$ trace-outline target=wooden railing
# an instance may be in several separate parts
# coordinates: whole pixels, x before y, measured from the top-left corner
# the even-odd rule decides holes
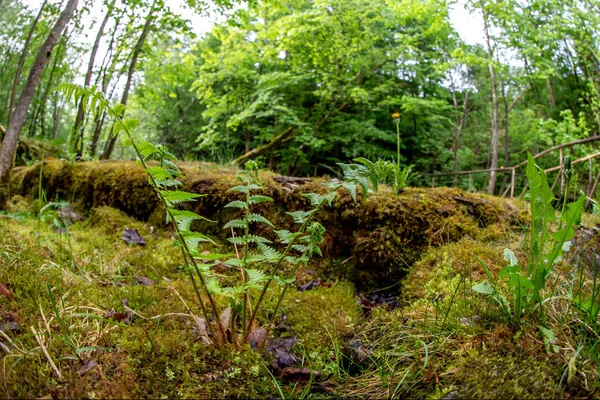
[[[518,174],[517,170],[527,164],[526,160],[514,166],[492,169],[485,169],[461,171],[434,173],[422,173],[421,176],[431,176],[431,186],[435,188],[436,182],[436,178],[447,176],[454,176],[469,175],[470,187],[472,187],[473,174],[483,173],[488,174],[494,171],[506,174],[510,174],[510,183],[502,193],[502,197],[506,197],[510,192],[510,197],[515,197],[516,178]],[[559,170],[552,186],[553,191],[560,179],[560,191],[563,192],[564,188],[564,178],[563,174],[564,160],[564,149],[578,145],[585,144],[597,141],[600,141],[600,135],[596,135],[587,138],[574,141],[555,146],[534,155],[534,159],[541,157],[559,150],[559,165],[546,169],[546,173]],[[572,165],[582,163],[588,161],[589,165],[589,172],[587,192],[588,197],[592,198],[598,186],[600,179],[600,172],[594,179],[593,172],[593,159],[600,157],[600,151],[578,159],[571,162]],[[527,185],[525,185],[520,195],[521,198],[527,189]]]

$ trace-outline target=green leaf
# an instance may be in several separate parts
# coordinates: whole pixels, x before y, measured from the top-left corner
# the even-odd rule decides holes
[[[168,207],[172,207],[175,205],[185,202],[191,202],[200,197],[206,196],[207,195],[186,192],[182,191],[160,190],[159,192],[163,198],[167,203]]]
[[[494,289],[491,286],[487,281],[485,281],[473,286],[472,289],[477,292],[479,293],[491,295],[494,293]]]
[[[509,262],[509,265],[512,266],[518,265],[518,261],[513,251],[507,248],[505,248],[504,251],[504,260]]]
[[[249,213],[251,214],[248,214],[247,219],[249,222],[256,222],[265,224],[271,227],[274,227],[274,225],[264,217],[261,215],[253,213]]]
[[[226,239],[231,243],[233,243],[239,245],[243,245],[247,242],[250,243],[271,243],[273,242],[269,240],[258,235],[249,234],[248,236],[244,235],[233,237]]]
[[[283,256],[280,252],[273,248],[263,243],[258,242],[257,245],[261,251],[266,260],[272,262],[276,262],[280,260]]]
[[[354,202],[358,201],[357,200],[357,195],[356,184],[355,184],[351,182],[343,182],[342,185],[350,194]]]
[[[148,142],[142,141],[137,143],[137,145],[138,149],[144,158],[146,158],[150,156],[159,152],[159,150],[152,144]]]
[[[307,211],[300,210],[298,211],[290,212],[286,212],[286,214],[290,215],[293,219],[295,223],[300,224],[302,224],[308,220],[313,213],[313,210]]]
[[[247,209],[248,207],[248,205],[244,202],[239,200],[235,200],[230,202],[223,207],[228,208],[234,208]]]
[[[197,220],[204,220],[208,222],[216,222],[210,220],[191,211],[185,210],[180,210],[169,208],[168,211],[173,217],[178,227],[181,231],[189,231],[190,227],[192,221]]]
[[[273,202],[273,199],[267,196],[257,195],[252,195],[254,196],[249,196],[248,201],[248,203],[252,205],[257,204],[264,202]]]
[[[274,232],[276,233],[280,242],[284,244],[288,244],[299,236],[303,234],[299,232],[297,232],[293,233],[287,230],[275,230]]]
[[[236,228],[247,228],[248,226],[245,220],[241,219],[233,219],[235,220],[231,220],[224,225],[223,229]]]

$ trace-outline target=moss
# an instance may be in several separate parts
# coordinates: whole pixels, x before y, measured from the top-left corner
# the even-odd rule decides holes
[[[227,349],[221,352],[202,346],[184,306],[174,292],[178,291],[192,309],[197,310],[192,288],[185,274],[177,270],[179,254],[168,235],[147,233],[148,248],[131,247],[118,238],[120,227],[124,224],[141,224],[122,215],[114,209],[102,208],[94,211],[93,220],[100,224],[77,224],[71,227],[72,246],[70,250],[58,244],[66,239],[47,231],[45,226],[38,232],[36,220],[24,220],[19,223],[13,220],[0,221],[0,282],[13,292],[14,301],[10,302],[0,295],[0,323],[17,320],[20,328],[11,334],[17,346],[31,353],[23,358],[16,350],[1,378],[3,397],[40,397],[48,395],[61,398],[198,397],[204,398],[227,397],[262,397],[275,391],[263,365],[262,355],[250,350],[236,352]],[[66,322],[71,336],[77,347],[96,346],[110,348],[110,351],[89,351],[82,353],[83,363],[66,359],[73,356],[65,342],[48,296],[46,283],[59,301],[59,313]],[[111,313],[130,313],[128,326],[118,326],[76,314],[85,313],[101,317]],[[63,376],[58,378],[29,330],[31,325],[40,333],[47,349]],[[136,279],[140,274],[155,280],[151,286],[138,285]],[[98,365],[87,372],[80,372],[85,364],[92,359]],[[70,256],[60,257],[67,250],[72,252],[73,264]]]
[[[497,272],[506,265],[503,256],[503,250],[507,244],[501,243],[484,243],[465,238],[459,242],[440,247],[431,248],[411,269],[409,274],[403,282],[403,298],[409,302],[415,299],[422,298],[429,293],[433,293],[445,296],[451,296],[450,280],[457,276],[462,276],[471,281],[478,283],[486,278],[485,272],[479,261],[484,262],[491,271]]]
[[[332,207],[322,210],[317,217],[327,229],[323,245],[324,259],[313,262],[312,267],[318,269],[322,267],[332,276],[347,277],[349,270],[345,267],[338,272],[332,268],[331,259],[352,260],[354,283],[365,286],[389,286],[405,275],[408,267],[418,260],[429,246],[439,246],[468,237],[475,239],[496,240],[521,225],[525,217],[520,210],[520,203],[494,197],[467,193],[459,189],[408,189],[398,196],[383,188],[379,194],[354,203],[347,191],[341,190]],[[68,163],[48,158],[43,164],[43,186],[50,198],[58,197],[74,201],[82,212],[87,213],[95,207],[108,206],[118,209],[129,215],[158,227],[164,225],[164,215],[156,195],[148,184],[143,169],[137,163],[122,161]],[[207,195],[184,206],[216,222],[197,221],[194,227],[222,242],[228,234],[221,227],[237,214],[235,209],[222,209],[225,204],[237,198],[239,194],[228,191],[236,184],[235,171],[208,165],[182,163],[184,190]],[[293,229],[293,222],[284,212],[309,208],[309,203],[302,193],[325,191],[322,179],[291,187],[275,182],[273,173],[261,172],[261,177],[265,185],[263,193],[274,198],[275,202],[261,204],[258,210],[281,229]],[[40,163],[31,167],[17,169],[12,180],[13,192],[28,197],[37,185]],[[265,230],[262,234],[273,235]]]
[[[563,371],[556,366],[546,360],[538,360],[518,355],[500,355],[488,352],[481,352],[471,351],[468,356],[461,359],[451,371],[454,376],[452,385],[445,395],[445,398],[474,398],[489,399],[510,398],[529,399],[552,398],[564,398],[568,396],[563,391],[557,389]]]
[[[329,287],[318,287],[312,290],[302,292],[296,291],[291,291],[285,297],[283,311],[287,316],[286,322],[297,335],[305,341],[323,343],[330,340],[329,333],[332,337],[349,338],[354,334],[355,329],[362,320],[362,311],[355,300],[353,284],[338,282]]]
[[[19,195],[16,195],[11,197],[6,206],[6,211],[11,212],[24,212],[32,210],[33,205],[31,200]]]

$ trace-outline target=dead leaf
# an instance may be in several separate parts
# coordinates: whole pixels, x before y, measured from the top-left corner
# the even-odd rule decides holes
[[[125,227],[127,228],[124,228],[122,239],[129,244],[135,244],[140,245],[145,247],[146,243],[140,235],[138,231],[134,229],[132,229]]]
[[[310,388],[310,392],[313,393],[320,393],[325,394],[330,396],[334,395],[334,391],[327,384],[323,383],[313,383]]]
[[[285,382],[309,382],[312,378],[313,380],[318,378],[322,375],[320,373],[306,368],[293,368],[284,368],[278,371],[276,377],[281,380]]]
[[[310,281],[298,287],[299,292],[300,291],[304,291],[311,290],[322,285],[323,285],[323,281],[320,279],[316,279],[311,281]]]
[[[88,372],[94,368],[98,365],[95,359],[89,359],[91,360],[87,361],[85,365],[81,367],[78,371],[79,376],[83,376],[84,375]]]
[[[4,295],[9,301],[13,301],[14,300],[13,297],[12,292],[2,284],[0,284],[0,295]]]
[[[209,337],[208,336],[208,326],[205,319],[202,317],[196,317],[196,324],[194,324],[194,331],[198,334],[200,339],[203,344],[208,345],[212,343]]]
[[[125,312],[117,312],[112,310],[103,315],[103,318],[108,320],[112,319],[125,324],[130,325],[132,321],[135,316],[135,314],[130,311],[129,312],[127,299],[122,299],[122,303],[125,309]]]
[[[297,356],[291,353],[292,346],[296,343],[296,337],[290,338],[277,338],[267,339],[266,347],[266,351],[274,354],[274,358],[270,365],[275,372],[293,365],[297,362]]]
[[[249,342],[250,346],[254,349],[257,349],[263,341],[265,337],[266,333],[266,329],[261,327],[260,328],[254,327],[253,327],[250,333],[249,338]]]
[[[145,286],[152,286],[154,283],[154,281],[148,278],[143,276],[139,276],[137,279],[137,284]]]
[[[75,212],[74,212],[73,208],[73,204],[63,208],[58,211],[59,216],[64,220],[62,221],[68,221],[69,223],[73,223],[83,219],[83,217]]]
[[[4,332],[5,333],[10,332],[17,331],[20,329],[20,325],[17,323],[13,321],[11,321],[4,323],[0,324],[0,331]]]

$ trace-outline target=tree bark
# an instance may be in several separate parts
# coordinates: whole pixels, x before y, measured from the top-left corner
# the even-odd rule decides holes
[[[93,70],[97,51],[107,23],[110,18],[115,1],[113,0],[109,6],[104,18],[100,26],[92,48],[84,82],[84,86],[89,86],[92,78]],[[84,104],[80,100],[72,134],[73,149],[77,158],[81,158],[83,151],[83,138],[84,132],[83,123],[85,115],[84,114]]]
[[[458,145],[458,140],[466,123],[466,121],[468,114],[468,107],[469,91],[467,90],[465,94],[465,98],[463,102],[463,108],[462,113],[459,118],[455,125],[455,129],[452,148],[453,152],[453,171],[456,172],[458,171],[458,159],[457,155]],[[455,90],[453,92],[453,100],[455,111],[459,113],[458,102]],[[458,175],[454,175],[453,186],[457,187],[458,182]]]
[[[40,80],[41,76],[53,49],[58,42],[67,24],[71,19],[77,6],[78,0],[69,0],[52,29],[43,45],[41,47],[31,69],[27,80],[19,98],[2,142],[2,147],[0,151],[0,184],[7,183],[18,141],[19,136],[24,125],[28,110]]]
[[[113,57],[112,55],[112,60],[107,58],[112,52],[115,41],[115,39],[120,21],[120,16],[115,16],[115,26],[111,35],[111,39],[104,60],[103,59],[101,70],[97,76],[95,84],[97,84],[101,81],[102,93],[106,94],[110,80],[117,62],[120,53],[119,49]],[[94,129],[89,149],[89,154],[92,159],[94,159],[96,155],[97,147],[98,142],[106,116],[106,112],[103,112],[102,115],[95,115]],[[112,93],[106,97],[111,99]]]
[[[152,5],[149,13],[146,19],[143,30],[136,44],[132,53],[132,57],[128,72],[126,84],[123,93],[121,101],[123,105],[127,104],[128,97],[131,87],[137,61],[155,19],[154,15],[156,0]],[[111,138],[107,141],[102,155],[99,159],[109,159],[112,153],[117,138],[113,135],[111,129]]]
[[[480,5],[483,17],[484,25],[484,32],[489,61],[488,66],[492,89],[491,127],[491,141],[490,178],[488,188],[488,193],[494,195],[497,177],[498,159],[499,127],[499,122],[498,85],[494,65],[494,58],[489,31],[489,23],[483,2],[484,1],[480,0]]]
[[[22,51],[20,57],[16,72],[14,78],[11,92],[10,103],[8,113],[7,126],[10,125],[10,122],[16,99],[17,90],[19,83],[20,78],[29,47],[33,34],[45,7],[47,0],[44,0],[36,17],[32,24],[27,37]]]

